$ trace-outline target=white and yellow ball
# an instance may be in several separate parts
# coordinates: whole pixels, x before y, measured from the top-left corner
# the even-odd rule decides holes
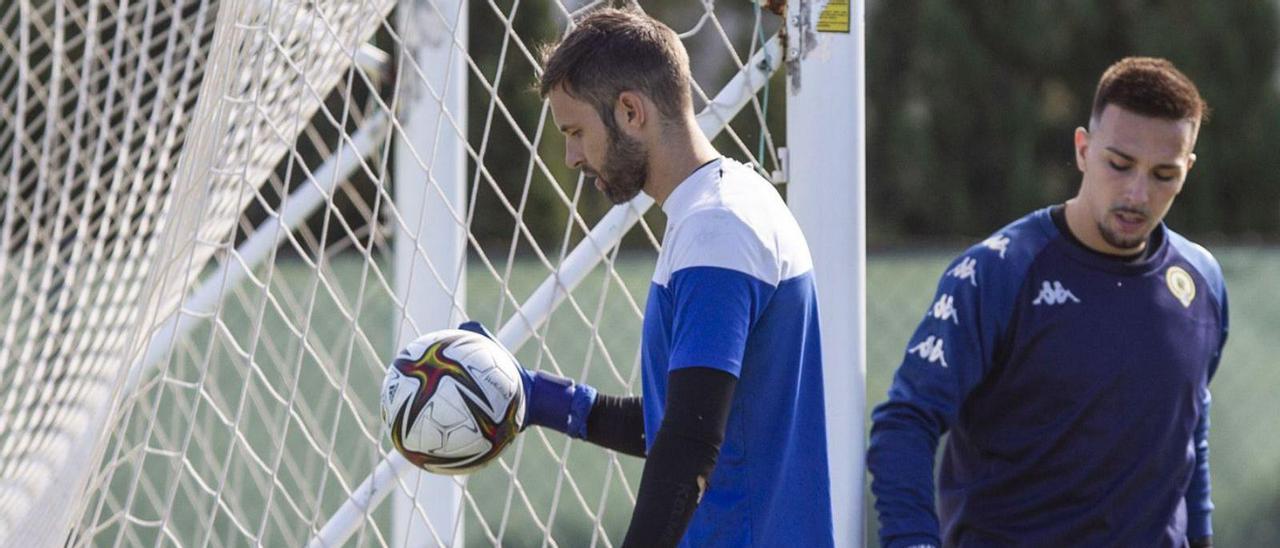
[[[382,415],[395,448],[412,463],[430,472],[442,474],[460,474],[472,472],[496,458],[515,438],[522,426],[525,405],[518,368],[514,358],[499,344],[481,335],[469,331],[449,329],[429,333],[408,344],[391,363],[383,383],[381,395]]]

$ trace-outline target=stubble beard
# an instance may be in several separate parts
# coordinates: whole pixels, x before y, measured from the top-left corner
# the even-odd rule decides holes
[[[1098,223],[1098,230],[1104,241],[1116,249],[1125,250],[1132,250],[1138,248],[1148,240],[1154,227],[1143,230],[1139,233],[1132,236],[1126,236],[1110,228],[1105,221]],[[1150,215],[1145,211],[1129,207],[1118,206],[1109,209],[1107,219],[1111,219],[1113,213],[1123,212],[1141,214],[1149,225],[1150,221]]]
[[[605,161],[599,172],[589,169],[585,170],[587,176],[601,180],[604,194],[615,205],[626,203],[633,199],[642,191],[648,176],[648,151],[642,142],[619,131],[611,130]]]

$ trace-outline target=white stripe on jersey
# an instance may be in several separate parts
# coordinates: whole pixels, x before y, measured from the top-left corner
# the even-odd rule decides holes
[[[733,160],[723,158],[711,162],[693,173],[675,188],[662,207],[668,218],[663,243],[653,278],[654,283],[666,287],[672,273],[689,267],[706,266],[737,270],[774,286],[785,280],[807,273],[812,269],[812,262],[803,234],[775,188],[750,168]]]

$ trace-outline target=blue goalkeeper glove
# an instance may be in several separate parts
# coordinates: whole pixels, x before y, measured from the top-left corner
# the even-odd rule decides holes
[[[579,439],[585,439],[587,434],[587,420],[598,392],[589,385],[576,383],[570,379],[540,371],[532,372],[522,367],[517,360],[516,365],[521,378],[526,404],[526,411],[523,426],[537,425],[553,429]],[[501,345],[494,335],[478,321],[468,321],[458,325],[459,329],[477,333]]]

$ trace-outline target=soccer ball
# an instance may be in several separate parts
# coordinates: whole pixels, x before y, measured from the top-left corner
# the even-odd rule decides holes
[[[481,335],[469,331],[449,329],[426,334],[409,344],[390,364],[382,385],[381,400],[382,418],[389,430],[393,446],[410,462],[430,472],[441,474],[462,474],[474,471],[492,460],[515,439],[522,426],[525,402],[515,359],[499,344]]]

